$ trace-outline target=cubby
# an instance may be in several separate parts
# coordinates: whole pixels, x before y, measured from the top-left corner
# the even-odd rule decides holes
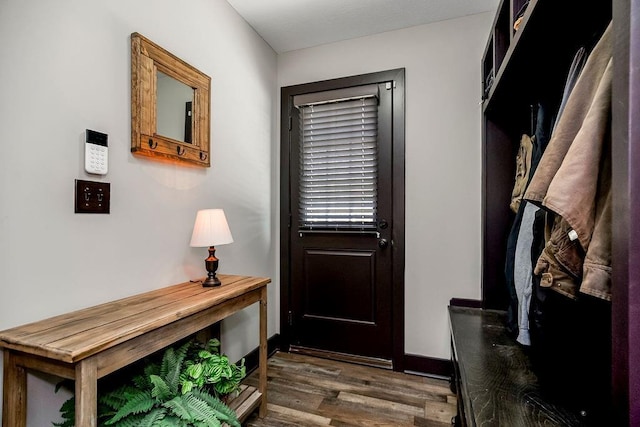
[[[610,426],[640,423],[640,397],[632,391],[640,386],[640,375],[630,367],[640,363],[639,353],[629,350],[640,346],[640,291],[631,284],[640,282],[640,252],[632,250],[640,241],[640,231],[631,218],[640,217],[640,201],[633,195],[640,183],[640,154],[631,141],[638,143],[638,116],[631,113],[630,100],[640,96],[639,78],[630,72],[640,61],[629,53],[639,51],[640,39],[631,36],[630,21],[640,19],[640,6],[625,0],[600,0],[589,2],[542,0],[502,0],[498,7],[481,63],[482,89],[482,290],[478,308],[464,312],[464,318],[478,325],[490,318],[493,323],[478,328],[477,333],[489,333],[483,328],[493,328],[494,337],[475,341],[479,348],[468,348],[469,334],[456,326],[463,319],[454,306],[464,300],[452,300],[453,358],[456,366],[464,416],[471,425],[501,419],[500,403],[490,398],[483,400],[481,409],[470,400],[464,381],[478,385],[484,373],[458,359],[460,353],[482,354],[489,358],[504,356],[505,345],[515,345],[515,341],[505,336],[503,321],[508,299],[504,272],[508,237],[514,216],[509,207],[515,174],[516,157],[522,133],[532,134],[532,112],[538,101],[543,101],[550,111],[557,112],[570,65],[577,50],[583,46],[589,53],[600,38],[613,16],[614,48],[613,118],[612,122],[613,194],[614,205],[612,231],[614,295],[610,307],[610,336],[602,343],[611,360],[609,364],[591,363],[586,379],[607,377],[611,388],[603,391],[602,407],[610,407]],[[510,376],[487,382],[489,388],[500,385],[502,391],[524,387],[539,390],[542,401],[531,402],[527,396],[522,401],[522,420],[528,420],[532,410],[551,411],[547,414],[553,418],[555,411],[569,409],[544,400],[549,393],[539,382],[535,369],[518,374],[518,368],[510,367]],[[520,14],[522,18],[516,31],[513,26]],[[579,416],[573,420],[578,424],[586,421]],[[528,363],[526,351],[522,356],[523,363]],[[488,397],[497,390],[486,389]],[[477,411],[490,416],[484,419]],[[587,363],[592,355],[585,355]]]

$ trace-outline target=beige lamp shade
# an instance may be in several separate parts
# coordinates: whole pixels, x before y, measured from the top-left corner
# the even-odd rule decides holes
[[[208,247],[232,243],[233,239],[223,209],[206,209],[197,212],[196,220],[194,226],[190,244],[191,247]]]

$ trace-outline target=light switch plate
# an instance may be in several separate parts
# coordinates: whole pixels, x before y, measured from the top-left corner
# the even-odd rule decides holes
[[[75,179],[75,213],[95,213],[110,214],[110,183],[80,180]]]

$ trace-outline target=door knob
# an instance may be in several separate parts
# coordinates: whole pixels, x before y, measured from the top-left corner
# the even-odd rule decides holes
[[[383,238],[378,241],[378,246],[382,249],[386,248],[387,247],[389,243],[387,239],[386,239]]]

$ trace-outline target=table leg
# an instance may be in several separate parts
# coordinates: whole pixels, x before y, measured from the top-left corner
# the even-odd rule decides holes
[[[22,367],[17,365],[15,355],[11,350],[5,349],[3,353],[3,363],[4,367],[3,380],[3,404],[2,427],[26,427],[26,416],[27,380],[26,370]]]
[[[90,357],[79,362],[76,366],[75,399],[75,407],[76,411],[75,418],[75,425],[85,427],[97,427],[97,364],[96,359]]]
[[[262,394],[259,415],[262,418],[266,416],[267,408],[267,290],[264,286],[261,291],[260,308],[260,334],[259,357],[259,390]]]

